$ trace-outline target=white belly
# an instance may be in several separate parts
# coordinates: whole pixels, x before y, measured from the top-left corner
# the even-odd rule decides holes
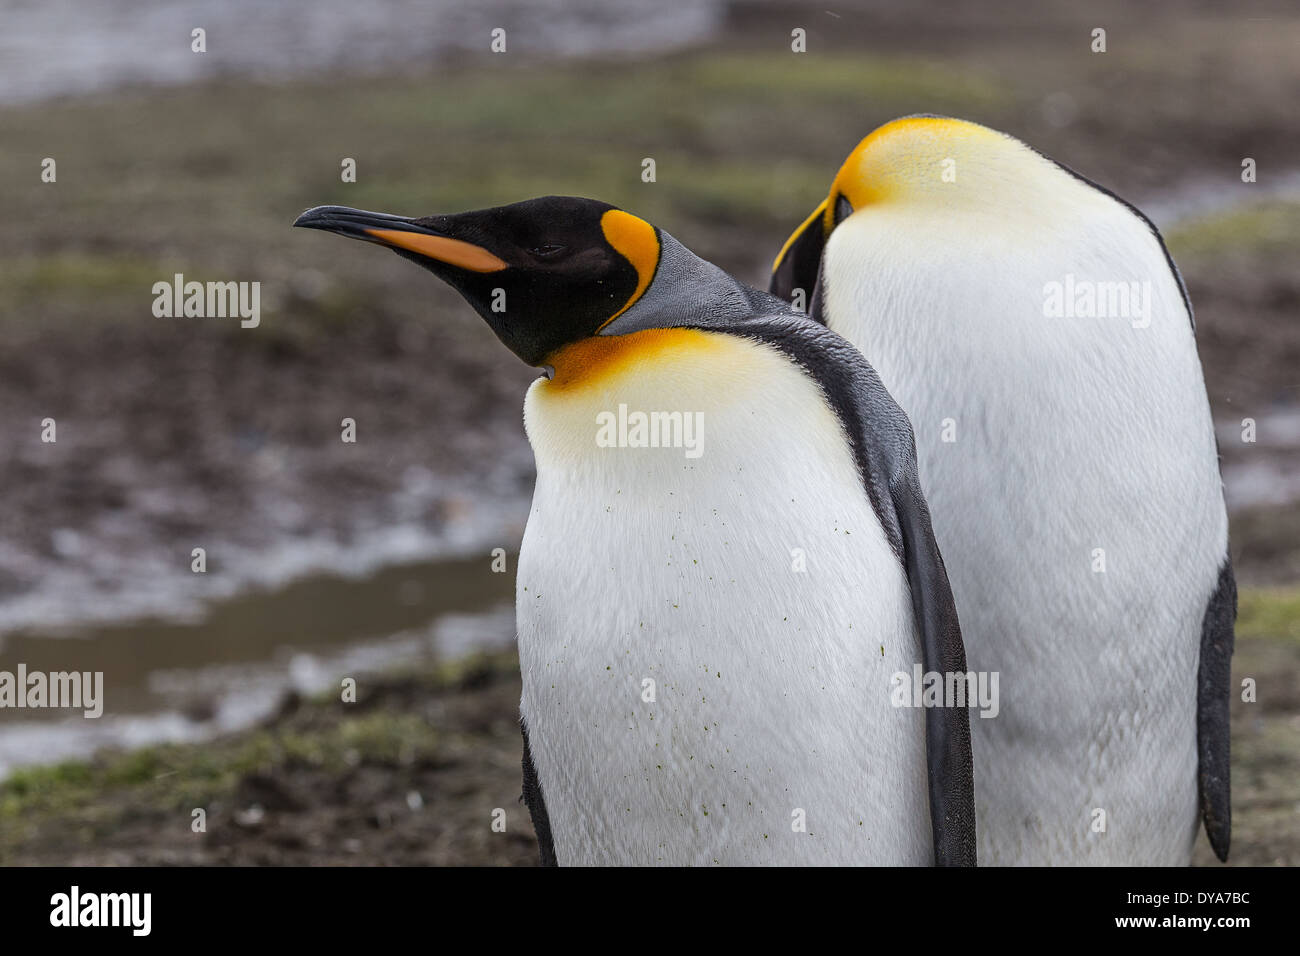
[[[518,573],[518,633],[524,689],[521,705],[561,864],[925,864],[931,856],[922,711],[890,706],[889,677],[920,659],[907,582],[867,499],[837,421],[812,382],[769,349],[725,335],[722,356],[675,355],[671,375],[630,374],[575,398],[551,395],[543,379],[530,390],[525,416],[538,461],[538,479]],[[621,403],[634,409],[704,411],[703,455],[688,460],[681,449],[598,448],[594,413]]]
[[[1186,314],[1154,240],[1117,252],[1136,278],[1153,281],[1156,313],[1150,327],[1135,328],[1123,318],[1047,318],[1042,315],[1042,282],[1079,269],[1077,245],[1003,248],[992,225],[979,238],[959,235],[950,221],[906,228],[856,215],[835,233],[835,241],[853,244],[859,276],[828,291],[833,327],[859,346],[914,424],[923,487],[954,592],[971,669],[1000,672],[1001,713],[990,720],[971,715],[980,863],[987,864],[1187,864],[1197,831],[1196,675],[1203,615],[1226,551],[1226,518],[1203,380]],[[915,264],[915,274],[890,279],[879,256]],[[1121,265],[1100,263],[1093,270],[1108,278],[1128,278]],[[956,440],[943,440],[948,419]],[[1105,572],[1094,570],[1104,551]]]

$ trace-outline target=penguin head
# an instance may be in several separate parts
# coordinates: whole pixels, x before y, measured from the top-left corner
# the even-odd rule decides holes
[[[968,121],[930,115],[916,115],[895,120],[875,130],[857,145],[840,168],[826,197],[788,239],[773,263],[769,291],[788,301],[797,288],[810,295],[816,287],[823,256],[832,235],[855,211],[891,205],[911,211],[935,209],[966,213],[976,206],[1003,219],[1042,196],[1042,177],[1058,175],[1055,165],[1012,137]]]
[[[656,275],[664,245],[658,228],[607,203],[589,199],[550,196],[471,212],[410,218],[335,206],[318,206],[303,213],[293,225],[327,231],[389,247],[399,255],[421,265],[455,288],[481,315],[504,344],[530,366],[543,366],[548,356],[567,345],[598,334],[640,301]]]

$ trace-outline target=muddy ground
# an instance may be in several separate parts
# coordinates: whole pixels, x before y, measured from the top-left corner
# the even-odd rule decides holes
[[[454,667],[362,679],[356,703],[341,703],[338,697],[286,698],[279,714],[259,728],[202,745],[162,746],[126,753],[101,753],[95,760],[21,772],[0,785],[0,865],[209,865],[531,865],[536,863],[536,841],[526,809],[520,802],[519,678],[515,659],[508,655],[467,660]],[[1233,676],[1258,680],[1258,702],[1233,704],[1234,821],[1231,865],[1300,865],[1297,789],[1300,759],[1295,743],[1300,717],[1300,594],[1248,598]],[[1194,861],[1199,865],[1220,865],[1200,835]],[[1274,632],[1279,607],[1291,622],[1289,633]],[[193,831],[196,808],[205,811],[204,832]],[[504,830],[492,829],[497,810],[504,811]]]
[[[526,808],[519,802],[521,745],[517,716],[520,684],[515,659],[482,658],[448,669],[360,681],[356,703],[287,697],[278,715],[262,727],[200,746],[165,746],[17,776],[0,785],[0,864],[187,865],[527,865],[536,862],[536,842]],[[504,831],[492,829],[496,809],[504,810]],[[194,831],[197,808],[205,811],[204,832]]]

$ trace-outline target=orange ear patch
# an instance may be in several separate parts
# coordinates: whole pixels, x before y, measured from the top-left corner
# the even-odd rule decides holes
[[[655,227],[641,219],[621,210],[610,209],[601,216],[601,225],[606,241],[635,268],[638,278],[637,286],[630,299],[599,328],[603,328],[626,311],[641,298],[653,279],[658,266],[661,250],[661,245]]]
[[[456,239],[398,230],[378,229],[364,229],[366,233],[389,245],[405,249],[466,270],[482,273],[499,271],[508,268],[508,263],[482,247]]]

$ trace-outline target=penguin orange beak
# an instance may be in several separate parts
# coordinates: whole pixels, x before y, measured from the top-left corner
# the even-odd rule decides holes
[[[448,236],[415,219],[339,206],[317,206],[299,215],[293,226],[324,230],[351,238],[372,242],[472,272],[487,273],[508,269],[508,263],[481,246]]]

